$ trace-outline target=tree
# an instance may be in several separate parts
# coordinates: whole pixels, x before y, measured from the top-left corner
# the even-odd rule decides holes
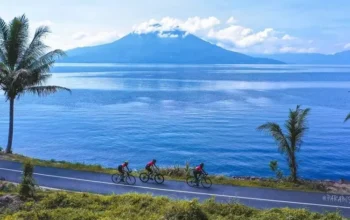
[[[69,89],[62,87],[45,85],[45,81],[52,75],[48,73],[55,62],[55,59],[65,54],[62,50],[56,50],[48,51],[49,48],[43,43],[42,39],[50,33],[49,27],[43,26],[37,28],[31,41],[29,41],[29,22],[25,15],[19,17],[16,17],[7,24],[4,20],[0,18],[0,87],[4,92],[7,101],[9,101],[9,125],[8,142],[6,150],[6,153],[12,153],[13,128],[14,120],[14,108],[15,100],[25,93],[29,92],[41,96],[57,92],[59,90],[65,90],[70,91]]]
[[[278,145],[278,149],[281,154],[285,155],[287,160],[290,171],[290,177],[293,182],[297,182],[298,176],[297,174],[298,166],[296,158],[296,153],[300,150],[302,142],[303,137],[305,133],[308,128],[306,124],[306,120],[310,110],[309,108],[305,109],[301,109],[299,105],[298,105],[295,110],[289,110],[289,117],[285,124],[286,129],[287,133],[284,134],[280,126],[276,123],[269,122],[258,127],[257,129],[268,132],[275,140]]]
[[[35,181],[33,177],[34,169],[34,167],[31,161],[27,160],[29,161],[25,161],[23,168],[23,172],[22,181],[19,186],[19,193],[22,198],[30,198],[34,197],[35,191]]]

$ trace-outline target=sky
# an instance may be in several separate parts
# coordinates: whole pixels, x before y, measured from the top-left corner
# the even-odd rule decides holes
[[[30,20],[32,33],[39,25],[48,25],[53,33],[46,39],[46,43],[53,48],[58,48],[66,50],[77,47],[90,46],[112,42],[131,32],[140,33],[146,33],[154,31],[163,31],[178,27],[198,36],[205,40],[229,50],[237,51],[251,54],[290,53],[323,53],[330,54],[350,49],[350,1],[345,0],[241,0],[137,0],[32,0],[0,0],[0,17],[6,21],[25,13]],[[157,30],[153,30],[154,24],[160,24]]]

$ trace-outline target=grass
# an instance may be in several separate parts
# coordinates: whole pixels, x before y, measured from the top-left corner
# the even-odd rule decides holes
[[[277,181],[273,179],[256,180],[236,179],[230,178],[226,176],[209,176],[214,184],[221,184],[237,186],[250,187],[258,187],[279,189],[286,190],[308,191],[315,192],[325,192],[326,188],[321,184],[316,182],[308,181],[300,181],[299,183],[295,183],[285,180]],[[92,165],[81,163],[73,163],[64,161],[48,160],[43,160],[32,158],[26,157],[22,155],[14,154],[6,154],[0,153],[0,159],[8,160],[12,161],[23,162],[30,159],[33,165],[48,167],[53,167],[93,172],[111,174],[115,173],[117,169],[103,167],[100,165]],[[166,168],[161,168],[160,172],[169,180],[185,181],[191,170],[190,164],[186,163],[183,167],[179,166],[175,166]],[[136,177],[140,171],[133,173]]]
[[[43,191],[39,190],[36,195],[35,199],[30,199],[22,201],[18,199],[16,207],[9,203],[0,209],[0,219],[9,220],[44,220],[48,219],[59,220],[96,220],[94,219],[109,220],[115,219],[124,220],[191,220],[251,220],[283,220],[287,219],[292,220],[339,220],[343,219],[339,213],[326,213],[322,214],[309,212],[308,210],[302,209],[279,208],[266,210],[260,210],[248,207],[234,202],[225,204],[215,202],[214,197],[200,204],[197,200],[188,201],[174,200],[164,197],[155,197],[150,195],[144,194],[104,195],[99,195],[87,193],[79,193],[55,191]],[[16,197],[18,189],[12,185],[5,193],[0,188],[0,195],[4,194]]]

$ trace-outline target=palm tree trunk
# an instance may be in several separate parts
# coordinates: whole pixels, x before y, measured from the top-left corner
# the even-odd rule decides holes
[[[9,129],[8,138],[8,142],[6,150],[6,154],[7,153],[11,154],[12,152],[12,147],[13,135],[14,119],[14,104],[15,100],[14,98],[10,98],[10,102],[9,117]]]
[[[293,154],[291,157],[291,162],[290,166],[291,172],[292,181],[295,182],[297,182],[297,167],[295,155]]]

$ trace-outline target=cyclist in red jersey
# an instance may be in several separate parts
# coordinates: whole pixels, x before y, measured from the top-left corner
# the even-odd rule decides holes
[[[208,174],[204,171],[203,166],[204,168],[204,163],[202,163],[194,169],[193,173],[196,180],[196,185],[199,186],[199,181],[198,179],[199,175],[204,174]]]
[[[125,161],[124,163],[118,166],[118,171],[120,172],[121,176],[121,182],[124,182],[124,178],[125,172],[129,172],[130,171],[128,167],[128,161]]]
[[[156,161],[157,163],[156,159],[153,159],[153,160],[148,163],[147,163],[145,168],[149,173],[149,175],[153,174],[153,169],[152,168],[154,167],[158,169],[157,165],[156,167]]]

